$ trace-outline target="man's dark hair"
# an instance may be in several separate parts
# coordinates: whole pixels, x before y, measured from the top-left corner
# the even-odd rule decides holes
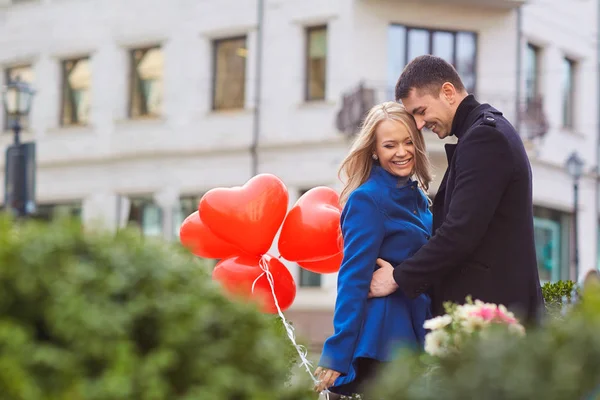
[[[439,95],[442,85],[447,82],[451,83],[458,91],[463,91],[465,88],[455,68],[449,63],[442,58],[430,55],[422,55],[412,60],[404,69],[396,84],[395,91],[396,102],[407,97],[412,89],[432,95]]]

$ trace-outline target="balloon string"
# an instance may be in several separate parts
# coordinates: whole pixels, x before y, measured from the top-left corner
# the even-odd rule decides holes
[[[259,261],[259,266],[263,272],[263,273],[256,278],[252,286],[252,293],[254,293],[255,286],[257,282],[262,276],[266,276],[270,286],[275,306],[279,316],[285,328],[287,335],[295,348],[301,360],[300,367],[304,366],[315,385],[320,383],[318,379],[311,372],[312,365],[307,358],[307,351],[304,346],[297,344],[294,332],[294,328],[286,319],[280,307],[275,293],[274,280],[267,263],[262,256]],[[329,392],[325,390],[326,399],[329,400]]]

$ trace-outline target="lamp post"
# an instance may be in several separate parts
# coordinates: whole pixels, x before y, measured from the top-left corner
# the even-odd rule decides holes
[[[28,84],[18,78],[5,85],[3,92],[3,103],[7,118],[12,122],[10,127],[14,134],[14,144],[8,147],[6,151],[5,174],[5,207],[19,217],[23,217],[35,211],[34,191],[35,185],[35,143],[21,143],[20,133],[22,129],[21,118],[28,116],[30,109],[34,92]]]
[[[3,101],[5,110],[7,116],[12,118],[13,123],[10,128],[13,130],[14,136],[14,145],[20,145],[21,117],[27,116],[30,112],[31,104],[34,92],[28,84],[17,78],[17,79],[8,83],[5,87],[3,93]]]
[[[568,158],[566,162],[566,167],[567,171],[573,180],[573,225],[574,255],[575,279],[578,280],[579,266],[578,239],[578,203],[579,181],[583,173],[584,162],[580,157],[577,152],[573,152]]]

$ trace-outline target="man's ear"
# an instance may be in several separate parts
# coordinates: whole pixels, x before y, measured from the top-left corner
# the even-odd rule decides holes
[[[449,102],[449,104],[453,104],[456,102],[457,94],[456,88],[455,88],[453,84],[449,82],[445,82],[442,86],[441,89],[440,94],[445,100]]]

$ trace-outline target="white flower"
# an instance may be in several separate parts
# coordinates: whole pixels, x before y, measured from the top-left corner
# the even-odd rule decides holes
[[[461,319],[462,320],[471,318],[471,315],[478,310],[479,310],[480,306],[481,305],[469,304],[463,304],[465,305],[458,306],[456,310],[456,315],[457,319]]]
[[[448,351],[447,345],[450,339],[450,337],[448,333],[442,330],[434,330],[426,335],[425,340],[424,350],[429,354],[435,356],[442,356],[447,355]]]
[[[426,329],[431,330],[436,330],[444,328],[452,322],[452,317],[446,314],[446,315],[436,317],[425,321],[424,325],[422,326]]]
[[[490,322],[483,319],[478,316],[474,315],[467,315],[461,322],[462,327],[466,333],[472,333],[481,330],[490,324]]]
[[[516,334],[520,336],[525,336],[526,331],[525,330],[525,329],[521,324],[517,323],[512,323],[514,324],[509,324],[508,327],[509,332]]]

